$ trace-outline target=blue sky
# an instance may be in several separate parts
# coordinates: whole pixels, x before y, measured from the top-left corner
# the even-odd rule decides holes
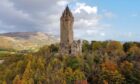
[[[140,41],[140,0],[1,0],[0,15],[0,33],[13,32],[43,32],[55,35],[60,35],[60,24],[59,20],[61,15],[67,4],[69,4],[69,6],[75,18],[74,29],[74,35],[76,39],[98,40],[108,40],[129,41]]]
[[[80,2],[85,3],[92,6],[97,6],[98,8],[98,14],[102,15],[105,11],[110,13],[111,15],[112,13],[112,18],[104,18],[100,21],[103,23],[106,23],[111,25],[111,28],[110,29],[105,31],[107,33],[105,37],[98,37],[99,40],[106,39],[111,39],[123,41],[140,41],[140,31],[139,33],[140,29],[140,1],[138,0],[80,0]]]

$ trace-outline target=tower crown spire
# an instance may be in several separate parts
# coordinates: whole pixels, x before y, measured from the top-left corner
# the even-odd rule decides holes
[[[65,9],[67,12],[70,12],[70,10],[68,6],[68,4]]]
[[[73,17],[72,12],[70,10],[68,5],[67,5],[62,15],[62,17],[64,17],[68,16]]]

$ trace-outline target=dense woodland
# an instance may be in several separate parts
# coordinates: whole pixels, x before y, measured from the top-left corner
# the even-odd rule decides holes
[[[58,54],[59,48],[59,44],[54,44],[47,46],[42,47],[38,52],[32,53],[23,54],[19,53],[10,53],[0,54],[0,59],[5,59],[4,63],[0,64],[0,84],[74,84],[75,81],[80,80],[87,80],[89,84],[140,84],[140,43],[135,42],[131,42],[121,43],[117,41],[106,41],[102,42],[98,41],[93,41],[89,43],[88,41],[83,41],[82,48],[82,55],[72,56],[62,56]]]

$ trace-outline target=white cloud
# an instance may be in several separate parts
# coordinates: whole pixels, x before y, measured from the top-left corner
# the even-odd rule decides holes
[[[75,24],[77,27],[78,29],[78,25],[79,26],[83,25],[84,28],[84,26],[87,27],[91,27],[92,25],[92,27],[97,24],[98,24],[98,20],[94,19],[96,20],[92,19],[93,20],[86,19],[82,19],[78,18],[80,19],[76,21]],[[81,27],[79,27],[79,28],[83,28]]]
[[[112,26],[109,24],[104,24],[100,22],[102,20],[102,16],[98,14],[98,7],[96,6],[92,6],[82,3],[77,3],[80,4],[84,4],[84,6],[91,8],[96,8],[97,11],[95,11],[91,13],[88,12],[84,10],[82,10],[86,8],[80,9],[80,7],[84,7],[79,5],[79,6],[76,5],[73,10],[75,18],[75,22],[74,27],[76,32],[75,35],[78,39],[78,37],[82,38],[81,37],[85,39],[95,39],[106,36],[105,31],[106,31]],[[92,38],[95,37],[97,38]]]
[[[93,35],[99,33],[97,30],[92,30],[88,29],[90,30],[86,30],[86,33],[89,35]]]
[[[67,4],[75,0],[2,0],[0,4],[1,5],[0,10],[0,19],[1,23],[0,24],[0,32],[14,32],[21,31],[19,32],[34,31],[38,31],[42,32],[51,33],[55,35],[59,35],[60,27],[60,17],[63,11]],[[79,38],[92,37],[96,36],[98,35],[103,36],[106,35],[102,33],[104,29],[106,29],[111,26],[109,25],[100,23],[101,19],[102,19],[100,15],[98,13],[98,7],[96,6],[91,6],[87,4],[78,2],[76,3],[69,4],[74,15],[75,20],[74,25],[74,27],[75,37]]]
[[[68,3],[68,1],[66,1],[60,0],[62,1],[58,1],[57,4],[61,6],[66,6]]]
[[[103,32],[100,33],[101,36],[105,36],[105,33]]]
[[[85,11],[86,13],[91,14],[92,13],[93,14],[97,14],[98,10],[98,8],[96,7],[92,7],[84,3],[77,3],[76,6],[77,6],[74,12],[75,13],[81,13],[81,11]]]
[[[86,34],[90,35],[97,30],[100,30],[96,28],[99,28],[100,25],[99,20],[100,22],[100,17],[97,13],[97,9],[98,10],[96,6],[91,6],[84,3],[78,3],[80,2],[76,3],[76,5],[73,10],[72,10],[75,17],[74,29],[75,27],[76,31],[79,31],[81,32],[81,37],[83,35],[84,36]],[[80,31],[81,29],[84,31]]]

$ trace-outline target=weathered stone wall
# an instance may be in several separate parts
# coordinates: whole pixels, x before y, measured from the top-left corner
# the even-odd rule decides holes
[[[82,49],[82,44],[80,40],[76,41],[74,41],[71,48],[72,52],[70,53],[75,56],[81,55],[82,51],[81,53]]]

